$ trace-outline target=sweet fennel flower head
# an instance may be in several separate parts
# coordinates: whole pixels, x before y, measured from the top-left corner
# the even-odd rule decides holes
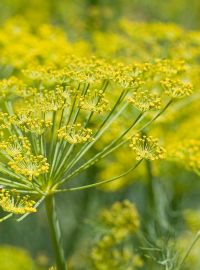
[[[1,80],[0,84],[5,85],[0,90],[1,95],[2,109],[0,113],[0,127],[1,135],[0,150],[1,154],[0,167],[0,183],[6,193],[16,188],[19,202],[27,195],[33,197],[36,203],[23,213],[34,212],[32,208],[37,206],[50,194],[88,188],[116,180],[132,171],[145,159],[153,160],[163,158],[164,150],[158,144],[157,140],[147,136],[139,137],[136,133],[147,129],[168,107],[173,100],[164,98],[160,88],[155,95],[153,83],[158,87],[157,77],[162,78],[166,76],[165,71],[160,70],[157,63],[150,63],[126,65],[122,63],[110,62],[93,57],[87,59],[69,55],[63,61],[63,67],[56,65],[44,65],[32,64],[20,71],[16,78],[12,77]],[[93,165],[129,142],[130,131],[132,135],[130,146],[136,154],[136,158],[134,166],[119,175],[105,180],[94,182],[90,180],[88,185],[77,187],[68,187],[67,183]],[[125,124],[119,126],[116,132],[111,133],[115,123],[131,112],[131,116]],[[9,207],[11,214],[21,214]],[[96,147],[98,142],[98,152]],[[116,87],[117,91],[113,91]],[[110,138],[109,134],[113,134]]]

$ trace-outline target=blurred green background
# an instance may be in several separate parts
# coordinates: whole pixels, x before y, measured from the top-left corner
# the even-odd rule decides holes
[[[67,0],[31,0],[27,2],[26,0],[1,0],[0,5],[0,18],[1,22],[12,16],[21,15],[19,16],[24,16],[32,23],[37,25],[40,22],[45,22],[62,25],[72,37],[86,34],[88,31],[97,29],[100,30],[116,29],[118,20],[124,18],[136,21],[155,22],[172,22],[190,29],[198,29],[200,26],[199,14],[200,10],[200,2],[197,0],[175,0],[162,1],[160,0],[109,0],[77,0],[73,1]]]

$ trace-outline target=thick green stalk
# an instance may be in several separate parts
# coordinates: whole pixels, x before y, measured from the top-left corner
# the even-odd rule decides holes
[[[53,196],[54,195],[49,195],[45,200],[46,212],[47,214],[50,231],[52,244],[53,246],[55,256],[57,268],[59,270],[67,270],[66,264],[65,261],[64,253],[61,242],[61,233],[59,223],[57,216],[55,205],[55,200]]]

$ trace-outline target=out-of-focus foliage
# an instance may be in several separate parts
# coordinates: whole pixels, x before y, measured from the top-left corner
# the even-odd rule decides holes
[[[15,247],[11,246],[1,246],[0,249],[0,266],[2,270],[35,270],[37,269],[33,260],[28,253],[28,252],[20,248]]]
[[[66,28],[71,29],[70,32],[75,37],[77,33],[81,33],[97,29],[105,30],[111,28],[116,29],[116,21],[124,17],[134,20],[153,22],[151,21],[172,22],[177,23],[192,28],[196,28],[200,27],[198,14],[199,16],[200,5],[198,0],[176,0],[178,1],[171,0],[167,1],[153,0],[135,0],[131,1],[127,0],[116,0],[113,5],[113,0],[79,0],[75,1],[65,0],[66,1],[58,0],[43,0],[42,2],[39,0],[30,0],[28,3],[24,0],[1,0],[0,7],[1,20],[4,20],[11,16],[21,14],[26,18],[30,19],[31,23],[36,25],[42,22],[51,22],[63,24]]]
[[[68,41],[66,36],[64,32],[60,29],[49,25],[42,25],[37,29],[28,24],[26,20],[17,17],[7,21],[6,21],[1,30],[0,38],[1,56],[1,66],[3,70],[5,69],[6,74],[3,76],[8,76],[10,72],[14,72],[27,66],[28,65],[39,64],[46,65],[63,64],[64,58],[65,55],[69,55],[75,52],[79,55],[85,55],[87,52],[87,43],[83,41],[77,42],[72,44]]]
[[[124,268],[128,270],[132,270],[140,268],[143,264],[142,260],[138,254],[134,252],[134,248],[131,244],[131,241],[127,239],[129,238],[137,232],[139,228],[139,217],[135,206],[128,201],[114,203],[110,209],[104,209],[100,214],[100,221],[102,228],[102,233],[99,237],[98,241],[93,245],[91,252],[91,257],[92,269],[98,270],[109,269],[114,269],[119,270]]]
[[[133,58],[139,61],[145,61],[160,57],[161,58],[183,59],[193,63],[199,63],[199,31],[189,31],[171,23],[167,24],[159,23],[132,22],[124,19],[119,22],[119,27],[118,32],[106,31],[108,32],[95,31],[92,33],[94,46],[99,54],[105,57],[118,57],[129,62]]]

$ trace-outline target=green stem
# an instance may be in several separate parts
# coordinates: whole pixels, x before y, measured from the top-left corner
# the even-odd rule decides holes
[[[178,268],[175,270],[180,270],[188,256],[193,248],[195,244],[196,244],[200,237],[200,231],[198,231],[196,235],[186,251],[184,255],[179,264]]]
[[[48,195],[45,201],[46,211],[47,214],[50,231],[52,244],[53,246],[55,256],[57,268],[59,270],[67,270],[66,264],[65,261],[64,253],[61,242],[61,233],[59,223],[57,216],[55,205],[55,200],[53,196],[54,195]]]
[[[123,177],[127,175],[139,166],[139,164],[144,160],[142,159],[140,160],[135,164],[137,165],[135,165],[128,170],[119,175],[106,180],[101,181],[97,181],[97,182],[92,184],[80,186],[78,187],[70,188],[58,190],[54,190],[55,193],[70,191],[73,191],[82,190],[95,187],[111,182]]]
[[[154,189],[154,181],[152,171],[152,166],[151,161],[147,160],[145,162],[147,174],[148,181],[147,186],[147,194],[149,209],[147,210],[151,212],[153,209],[155,212],[155,206]]]
[[[4,217],[0,219],[0,222],[2,222],[8,219],[13,216],[13,213],[11,213],[9,214]]]

